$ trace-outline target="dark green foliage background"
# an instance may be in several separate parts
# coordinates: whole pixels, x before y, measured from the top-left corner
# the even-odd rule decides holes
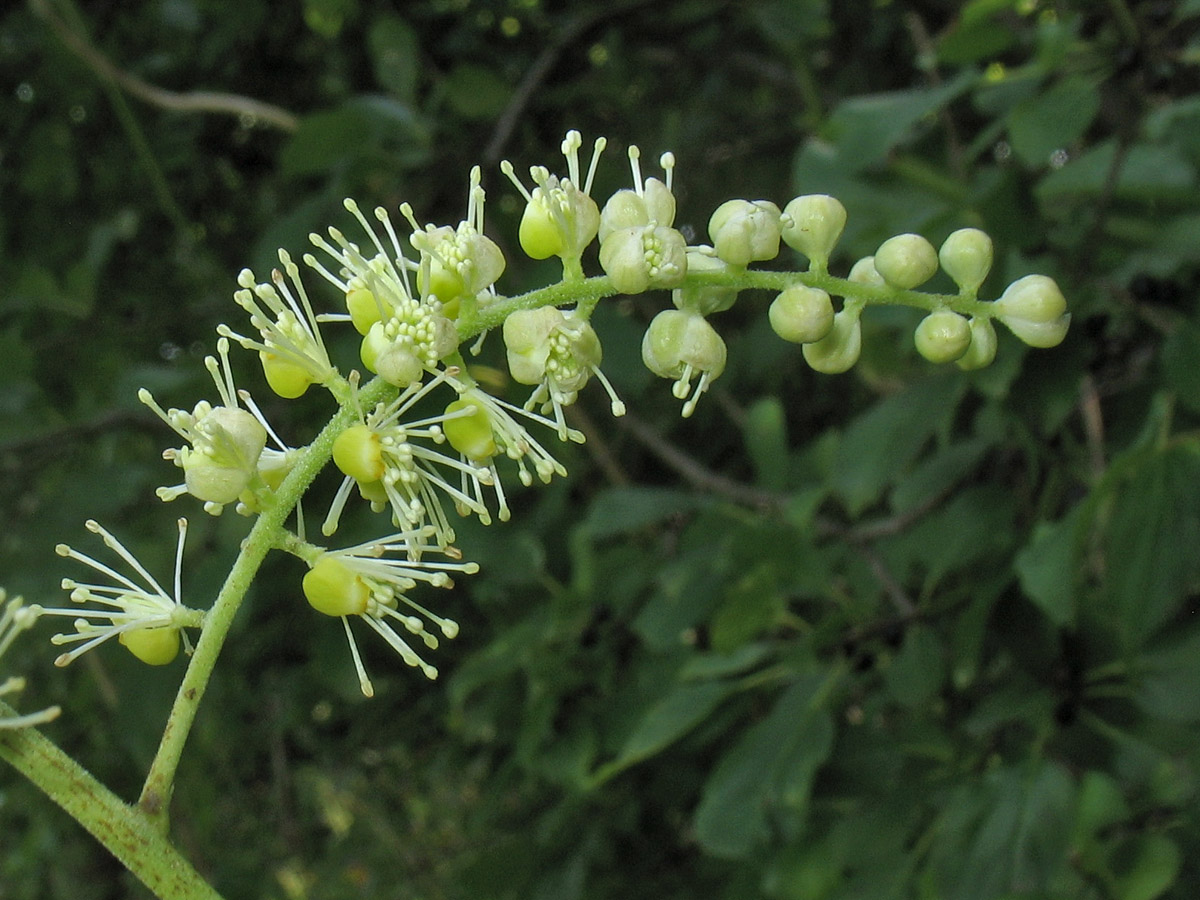
[[[558,164],[557,145],[567,127],[612,138],[599,194],[625,184],[624,141],[676,152],[680,218],[699,234],[720,200],[835,193],[851,214],[835,271],[904,230],[939,239],[967,224],[987,229],[998,246],[988,296],[1029,271],[1057,278],[1075,315],[1064,345],[1030,352],[1005,333],[994,366],[972,375],[923,363],[911,349],[911,313],[868,310],[863,361],[846,376],[817,376],[765,326],[767,297],[748,294],[714,321],[730,345],[730,367],[692,420],[638,362],[639,333],[665,296],[606,303],[597,316],[609,371],[637,421],[611,421],[598,387],[580,401],[589,445],[568,452],[569,478],[515,497],[512,524],[462,527],[462,548],[484,571],[430,601],[463,623],[462,636],[437,654],[442,680],[427,684],[376,642],[363,641],[378,696],[360,697],[340,629],[302,604],[299,566],[271,559],[227,646],[182,767],[172,821],[179,846],[228,898],[885,900],[889,898],[1193,898],[1200,883],[1197,789],[1200,706],[1200,278],[1200,2],[876,2],[541,3],[536,0],[314,0],[285,4],[168,0],[140,3],[39,1],[0,13],[0,583],[36,602],[58,602],[58,541],[89,547],[84,518],[104,521],[158,573],[170,570],[176,515],[192,519],[185,586],[192,606],[211,598],[247,526],[234,515],[210,520],[185,499],[164,509],[151,490],[174,477],[157,455],[172,437],[135,402],[138,385],[179,406],[212,392],[200,363],[219,320],[242,327],[229,297],[241,266],[269,269],[276,246],[303,253],[308,231],[348,221],[339,200],[414,205],[423,221],[456,222],[464,210],[468,166],[484,164],[490,228],[511,259],[502,289],[515,293],[555,275],[521,258],[512,238],[519,206],[495,162]],[[183,663],[151,671],[112,646],[54,671],[45,625],[4,661],[32,678],[22,708],[62,701],[66,713],[46,731],[127,798],[137,794]],[[115,898],[145,894],[91,838],[9,771],[0,773],[0,899]],[[51,18],[85,35],[122,71],[171,91],[227,91],[279,105],[299,117],[294,132],[236,116],[162,109],[112,89],[56,37]],[[304,443],[330,410],[317,397],[268,409],[289,442]],[[252,358],[238,357],[240,383],[267,397]],[[386,523],[356,515],[345,538],[381,533]],[[334,482],[316,486],[314,521]]]

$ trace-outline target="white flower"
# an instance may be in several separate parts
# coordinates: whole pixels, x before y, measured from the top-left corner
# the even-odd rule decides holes
[[[43,610],[37,606],[25,606],[21,597],[7,598],[7,592],[0,588],[0,606],[4,607],[0,615],[0,658],[6,652],[18,634],[31,628]],[[15,716],[0,716],[0,730],[12,730],[46,723],[56,718],[61,712],[59,707],[55,706],[33,713]],[[25,679],[13,676],[0,682],[0,697],[15,694],[24,688]]]
[[[453,369],[441,372],[427,383],[410,385],[389,403],[381,403],[365,415],[359,410],[360,423],[344,431],[335,441],[332,453],[335,464],[346,476],[335,497],[321,530],[326,536],[334,532],[351,491],[355,486],[376,512],[391,508],[393,525],[406,531],[431,526],[435,545],[446,548],[454,541],[454,532],[442,506],[441,494],[450,498],[462,514],[475,513],[486,520],[488,511],[480,499],[455,486],[456,475],[467,483],[490,481],[490,470],[443,453],[426,444],[441,444],[447,440],[442,429],[446,421],[463,415],[451,412],[405,422],[404,418],[414,406],[440,385],[450,379]],[[357,407],[357,380],[351,375],[352,401]]]
[[[258,350],[268,384],[282,397],[294,398],[303,394],[311,383],[324,384],[338,374],[331,363],[320,332],[319,322],[300,279],[299,270],[287,252],[281,249],[278,255],[287,277],[277,269],[272,271],[272,284],[258,283],[251,269],[243,269],[237,279],[242,289],[234,293],[234,300],[249,314],[251,325],[260,333],[261,341],[238,334],[225,325],[218,326],[218,332],[239,342],[244,348]],[[287,278],[293,283],[295,294],[288,285]]]
[[[519,310],[508,316],[503,325],[503,333],[510,373],[519,383],[537,386],[523,408],[529,410],[539,407],[542,414],[553,413],[560,439],[568,440],[563,408],[576,402],[579,391],[594,374],[609,394],[613,416],[621,416],[627,411],[599,367],[602,357],[601,343],[590,323],[575,311],[546,306],[530,310]]]
[[[518,418],[523,418],[557,430],[559,425],[548,418],[520,408],[491,396],[476,386],[451,381],[460,396],[447,407],[443,430],[450,445],[460,452],[463,460],[488,472],[488,479],[476,478],[470,484],[464,476],[463,492],[470,490],[482,505],[482,486],[493,487],[499,506],[498,515],[501,521],[507,521],[510,516],[495,458],[505,456],[517,463],[519,480],[527,487],[534,481],[529,466],[542,482],[548,483],[554,474],[566,475],[566,468],[531,435]],[[584,443],[583,433],[566,427],[564,439],[579,443]],[[486,525],[489,520],[480,515]]]
[[[404,637],[402,632],[420,640],[428,650],[437,649],[439,638],[427,628],[426,621],[435,625],[443,638],[454,639],[460,628],[453,620],[436,615],[410,598],[407,593],[420,582],[446,588],[454,586],[449,572],[475,573],[479,567],[473,562],[430,562],[413,559],[423,554],[438,552],[449,554],[448,550],[425,541],[433,529],[425,529],[401,532],[373,541],[334,551],[322,551],[310,564],[310,570],[304,577],[303,588],[307,601],[319,612],[342,619],[363,694],[369,697],[375,693],[363,665],[348,619],[352,615],[358,616],[393,648],[408,665],[420,668],[429,679],[437,678],[438,670],[423,660]]]
[[[184,606],[181,601],[181,569],[187,522],[181,518],[178,522],[178,538],[175,562],[173,594],[168,594],[133,555],[109,532],[92,519],[84,523],[87,529],[100,536],[107,547],[118,555],[141,580],[141,584],[110,567],[64,544],[55,547],[58,555],[84,563],[113,583],[81,583],[69,578],[62,581],[63,589],[69,591],[71,600],[79,604],[97,604],[94,608],[44,608],[40,614],[73,617],[75,632],[55,634],[50,640],[57,645],[80,644],[54,661],[57,666],[65,666],[82,654],[115,636],[138,658],[152,665],[160,665],[171,661],[178,652],[183,627],[201,627],[204,613]],[[187,652],[191,652],[190,642],[184,633],[183,639]]]
[[[250,487],[256,475],[267,439],[272,432],[255,405],[249,403],[249,411],[238,406],[238,397],[249,396],[236,390],[228,360],[228,340],[222,337],[218,342],[219,363],[213,356],[204,361],[214,381],[221,403],[215,406],[206,400],[199,401],[190,412],[179,409],[164,410],[144,387],[138,394],[139,400],[151,409],[191,446],[165,450],[163,456],[184,470],[185,484],[159,488],[156,495],[168,502],[188,492],[204,502],[206,511],[215,515],[220,513],[225,505],[237,501]]]
[[[604,137],[596,139],[586,178],[582,180],[578,154],[583,141],[580,132],[571,130],[560,147],[568,165],[568,176],[563,178],[551,174],[544,166],[530,167],[530,176],[535,185],[531,193],[516,176],[512,163],[507,160],[501,161],[500,168],[526,200],[526,206],[519,228],[519,242],[527,254],[534,259],[545,259],[555,255],[573,262],[576,269],[582,252],[596,236],[601,221],[598,206],[589,195],[599,158],[607,143]]]
[[[422,289],[445,304],[461,298],[473,298],[488,289],[499,279],[505,268],[505,259],[498,245],[484,234],[484,210],[485,192],[481,185],[481,169],[476,166],[471,169],[467,217],[455,227],[427,225],[423,227],[417,222],[409,205],[404,203],[399,209],[414,228],[409,242],[420,254],[417,282]]]
[[[424,371],[433,371],[442,359],[458,348],[458,336],[454,324],[445,313],[442,302],[428,290],[429,274],[424,279],[426,290],[419,295],[413,293],[407,273],[420,267],[405,257],[391,220],[384,208],[375,208],[375,216],[383,226],[392,245],[388,250],[355,202],[348,198],[343,203],[367,233],[377,251],[369,259],[335,227],[327,229],[333,244],[318,234],[310,234],[310,241],[338,263],[338,273],[331,272],[309,253],[303,260],[345,294],[349,318],[364,337],[361,356],[366,367],[400,388],[420,381]]]

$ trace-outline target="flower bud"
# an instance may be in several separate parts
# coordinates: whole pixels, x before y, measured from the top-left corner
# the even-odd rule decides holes
[[[235,502],[248,486],[253,476],[253,471],[240,466],[224,466],[214,463],[211,457],[203,453],[192,452],[184,447],[179,453],[179,461],[184,471],[184,483],[188,492],[203,502],[222,505]]]
[[[704,316],[731,308],[735,301],[738,293],[736,288],[717,286],[689,285],[672,290],[672,301],[676,308],[697,313]],[[703,247],[689,248],[686,255],[688,273],[718,272],[723,273],[729,270],[726,263],[709,252],[711,248]]]
[[[932,312],[921,321],[915,330],[914,341],[917,350],[925,359],[935,363],[944,363],[956,360],[966,352],[971,342],[971,328],[967,318],[949,309],[940,309]]]
[[[600,251],[600,264],[616,289],[623,294],[638,294],[650,288],[669,288],[683,282],[687,269],[686,243],[680,231],[665,226],[645,225],[623,229],[610,234],[602,241]]]
[[[807,257],[812,268],[817,271],[826,271],[829,256],[841,235],[847,216],[845,208],[836,198],[826,195],[804,195],[793,199],[786,205],[782,219],[782,239],[791,247]]]
[[[778,255],[781,232],[780,211],[774,203],[765,200],[751,201],[737,199],[727,201],[719,206],[711,216],[708,227],[715,251],[720,258],[730,265],[744,267],[753,261],[770,260]]]
[[[294,399],[303,395],[314,381],[310,368],[265,351],[260,351],[259,356],[268,385],[277,395],[285,399]]]
[[[642,346],[643,361],[650,370],[661,377],[675,380],[673,394],[679,399],[688,398],[691,377],[700,375],[695,391],[685,404],[682,413],[685,418],[691,415],[700,396],[723,371],[726,363],[726,347],[720,336],[701,315],[683,310],[664,310],[656,315],[644,335]]]
[[[673,225],[676,209],[676,201],[670,189],[658,179],[648,178],[640,191],[629,189],[617,191],[609,198],[600,214],[598,234],[602,243],[613,233],[624,229],[652,224],[667,227]]]
[[[234,502],[250,482],[257,470],[257,462],[266,444],[267,434],[262,424],[249,411],[236,407],[217,406],[213,408],[194,425],[196,435],[192,448],[181,448],[177,460],[184,470],[186,490],[200,500],[223,505]]]
[[[565,323],[565,315],[555,307],[548,306],[530,310],[520,310],[510,314],[503,324],[503,334],[510,372],[517,383],[530,385],[539,384],[545,376],[547,363],[551,351],[550,336]]]
[[[991,364],[996,355],[997,343],[995,331],[990,319],[972,317],[970,321],[971,339],[970,344],[963,356],[956,360],[956,364],[961,370],[968,371],[983,368]]]
[[[794,285],[787,288],[776,297],[769,309],[769,319],[772,329],[783,339],[791,342],[804,344],[818,341],[828,334],[833,325],[834,313],[832,302],[828,293],[823,290],[803,285]]]
[[[989,273],[993,260],[993,245],[989,236],[979,229],[965,228],[956,231],[949,235],[940,248],[938,256],[942,267],[958,286],[963,294],[974,296]]]
[[[878,287],[885,287],[886,283],[874,266],[875,256],[869,256],[858,260],[852,267],[848,276],[848,280],[854,283]]]
[[[805,360],[814,370],[827,374],[838,374],[849,370],[857,361],[861,352],[861,328],[859,308],[844,308],[835,314],[832,327],[827,335],[817,342],[804,344],[802,350]]]
[[[468,459],[477,462],[483,462],[491,459],[498,452],[492,423],[484,406],[470,397],[464,396],[450,403],[445,410],[446,417],[472,407],[469,413],[445,419],[442,424],[443,432],[449,444]]]
[[[1065,338],[1070,322],[1070,314],[1066,312],[1066,301],[1053,279],[1040,275],[1028,275],[1012,283],[994,304],[998,318],[1020,339],[1028,345],[1039,348],[1048,348],[1056,346]]]
[[[147,665],[158,666],[170,663],[178,654],[180,647],[180,629],[173,626],[160,626],[156,627],[131,629],[120,633],[118,639],[134,656]]]
[[[926,281],[936,273],[938,266],[938,255],[930,242],[920,235],[912,234],[901,234],[888,239],[877,250],[874,259],[875,268],[887,283],[893,287],[903,290],[913,289]]]
[[[338,469],[358,482],[374,482],[383,477],[386,467],[382,454],[380,435],[366,425],[360,423],[345,430],[335,439],[332,450],[332,458]]]
[[[322,554],[302,579],[302,589],[309,604],[320,613],[333,617],[365,614],[370,596],[370,589],[364,580],[335,556]]]
[[[381,303],[373,292],[365,288],[356,288],[347,292],[346,299],[347,309],[354,327],[361,335],[365,335],[373,324],[384,318],[390,317],[392,311],[389,304]]]

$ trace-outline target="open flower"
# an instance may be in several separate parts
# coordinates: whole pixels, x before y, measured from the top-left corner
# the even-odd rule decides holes
[[[301,281],[298,267],[287,252],[281,249],[278,255],[287,277],[277,269],[272,272],[272,284],[258,283],[251,269],[243,269],[237,278],[242,290],[235,292],[234,299],[250,316],[251,325],[260,333],[261,341],[243,336],[223,324],[217,329],[222,335],[236,340],[245,348],[258,351],[268,383],[275,392],[285,398],[300,397],[312,383],[325,384],[337,374],[330,360],[321,335],[318,320]],[[294,287],[294,292],[288,285],[288,279]]]
[[[409,597],[408,592],[422,582],[438,587],[453,587],[451,572],[471,574],[479,570],[474,562],[432,562],[412,559],[427,553],[447,553],[446,548],[425,542],[434,531],[429,527],[417,530],[401,532],[373,541],[334,551],[322,551],[310,563],[310,570],[303,579],[303,590],[308,603],[320,613],[342,619],[363,694],[373,697],[374,689],[365,671],[349,622],[349,616],[357,616],[386,641],[408,665],[419,668],[430,679],[437,678],[438,670],[423,660],[405,637],[415,638],[431,651],[439,646],[439,637],[427,628],[427,622],[436,626],[442,638],[453,639],[460,629],[455,621],[435,614]]]
[[[434,371],[441,360],[457,349],[459,341],[456,329],[443,304],[428,288],[432,273],[431,257],[425,264],[430,273],[423,280],[427,290],[415,294],[409,280],[409,272],[420,268],[405,256],[394,227],[386,211],[380,207],[373,212],[391,242],[387,248],[354,201],[346,198],[344,205],[366,232],[376,251],[368,257],[336,228],[327,229],[332,242],[317,234],[310,234],[310,241],[338,263],[338,272],[329,271],[314,255],[306,254],[304,261],[345,294],[349,318],[363,337],[361,357],[366,367],[400,388],[421,381],[426,371]]]
[[[471,171],[467,216],[457,227],[427,225],[423,227],[417,222],[409,205],[404,203],[400,208],[414,229],[409,242],[421,254],[418,266],[418,286],[445,304],[465,298],[473,298],[490,288],[499,279],[505,268],[505,259],[498,245],[484,234],[484,210],[485,192],[481,185],[481,169],[476,165]]]
[[[423,384],[412,384],[389,403],[381,403],[368,413],[359,410],[359,422],[340,434],[333,445],[333,462],[346,476],[332,504],[322,529],[326,535],[333,534],[352,489],[356,487],[376,512],[391,508],[393,525],[404,530],[417,530],[429,525],[436,546],[447,547],[454,541],[454,533],[442,505],[441,495],[449,497],[463,514],[473,512],[487,520],[488,512],[478,496],[456,486],[455,481],[490,482],[491,471],[439,451],[432,446],[446,441],[443,429],[446,421],[464,414],[453,412],[408,421],[404,420],[414,406],[453,375],[452,369]],[[352,376],[352,402],[357,404],[357,382]]]
[[[568,165],[568,176],[560,178],[541,166],[530,167],[530,176],[536,187],[530,192],[516,176],[512,163],[507,160],[501,161],[500,168],[527,201],[519,228],[519,242],[530,258],[541,259],[558,256],[564,260],[564,268],[576,268],[583,251],[596,236],[600,222],[599,208],[589,194],[599,158],[607,143],[604,137],[596,139],[587,175],[582,180],[578,152],[582,145],[580,132],[572,130],[567,133],[561,148]]]
[[[236,390],[228,360],[228,340],[223,337],[218,342],[219,363],[215,357],[207,357],[204,362],[214,381],[221,403],[215,406],[207,401],[199,401],[190,412],[173,408],[165,412],[147,389],[141,389],[137,397],[188,443],[184,447],[165,450],[163,456],[184,470],[184,484],[159,488],[156,495],[169,502],[187,492],[203,501],[205,510],[214,515],[220,514],[225,505],[237,501],[250,488],[259,470],[259,464],[271,429],[251,402],[248,410],[239,406],[238,398],[248,396]]]
[[[477,500],[483,502],[481,486],[489,486],[494,490],[499,506],[498,515],[501,521],[508,521],[510,514],[496,462],[497,457],[507,457],[517,463],[519,480],[526,486],[532,485],[534,473],[545,484],[556,474],[565,476],[566,468],[531,435],[518,419],[522,418],[557,430],[558,424],[547,418],[491,396],[477,386],[454,383],[461,396],[447,407],[443,428],[448,441],[461,455],[464,462],[485,470],[489,478],[478,478],[469,483]],[[578,443],[584,443],[584,435],[575,429],[565,428],[565,439]],[[480,519],[486,524],[490,521],[481,514]],[[468,483],[464,481],[464,492],[468,491]]]
[[[568,439],[563,408],[574,403],[579,392],[594,374],[609,394],[613,415],[620,416],[627,411],[601,370],[602,348],[595,331],[587,320],[574,311],[547,306],[531,310],[519,310],[508,316],[502,327],[510,373],[518,383],[537,386],[524,407],[528,411],[538,406],[543,414],[553,413],[560,439]]]
[[[136,558],[109,532],[92,519],[84,523],[87,529],[100,536],[104,543],[141,579],[140,583],[108,566],[64,544],[55,547],[59,555],[83,563],[107,578],[111,583],[83,583],[67,578],[62,581],[63,589],[69,591],[71,600],[80,605],[95,604],[92,608],[43,608],[40,614],[66,616],[74,619],[75,632],[55,634],[50,640],[56,645],[79,644],[75,648],[60,655],[54,663],[64,667],[85,652],[114,637],[136,657],[149,665],[163,665],[174,659],[182,642],[190,654],[192,646],[182,628],[202,626],[204,612],[186,607],[181,600],[181,567],[188,522],[181,518],[178,522],[178,536],[172,594],[168,594]]]
[[[0,587],[0,658],[6,652],[18,634],[31,628],[43,610],[39,606],[26,606],[20,596],[8,600],[6,591]],[[37,712],[14,716],[0,716],[0,730],[10,730],[42,724],[55,719],[61,712],[60,707],[54,706]],[[25,679],[13,676],[0,682],[0,697],[13,695],[23,689],[25,684]]]

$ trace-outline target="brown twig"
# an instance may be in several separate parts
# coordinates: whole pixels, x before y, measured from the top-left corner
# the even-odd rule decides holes
[[[267,123],[287,132],[294,132],[298,126],[298,117],[285,109],[256,99],[230,93],[203,91],[176,92],[155,86],[118,68],[85,38],[74,30],[55,13],[47,0],[29,0],[32,11],[46,22],[65,45],[102,78],[111,82],[130,94],[150,104],[174,111],[185,112],[209,112],[243,116]]]

